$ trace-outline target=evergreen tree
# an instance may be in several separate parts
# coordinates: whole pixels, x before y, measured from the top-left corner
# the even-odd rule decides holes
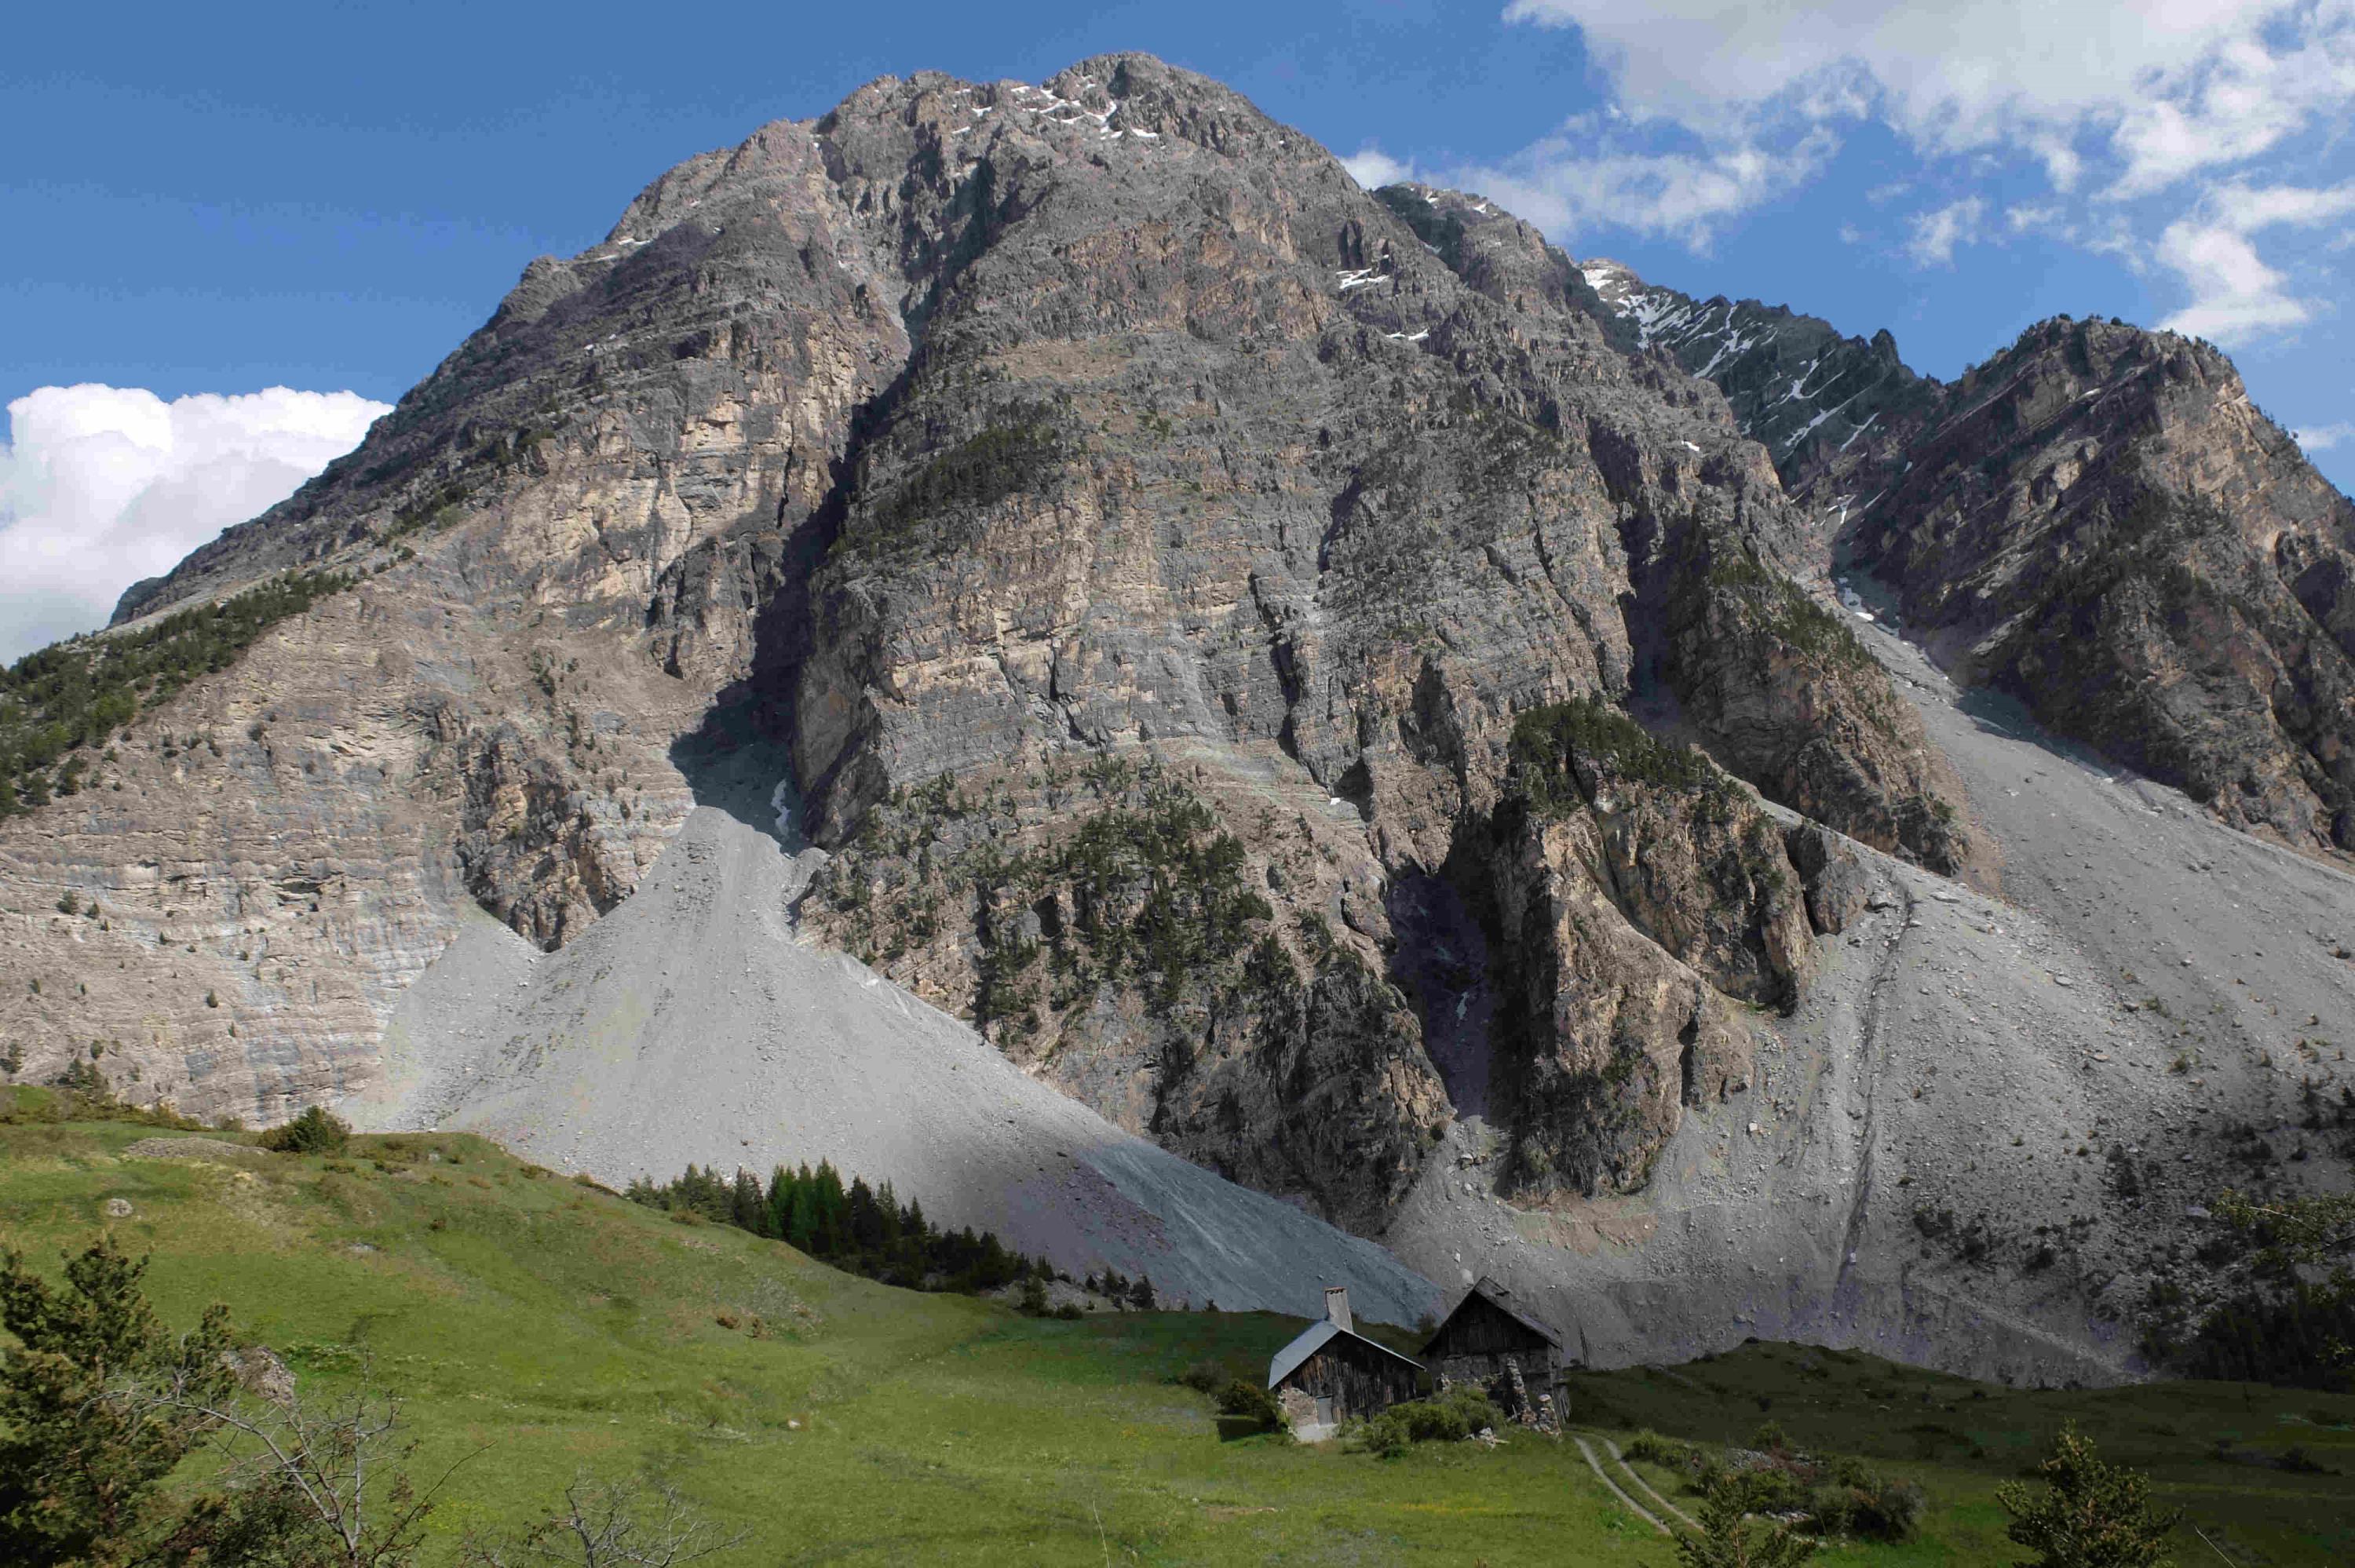
[[[819,1224],[815,1184],[805,1176],[794,1179],[785,1239],[796,1249],[813,1256],[822,1255],[819,1249]]]
[[[794,1192],[794,1178],[785,1166],[780,1163],[773,1170],[767,1194],[767,1215],[762,1234],[773,1238],[791,1240],[791,1213]]]
[[[28,1568],[69,1564],[111,1568],[138,1560],[169,1523],[155,1488],[205,1433],[206,1424],[187,1405],[223,1403],[235,1389],[226,1355],[232,1344],[224,1308],[210,1308],[196,1331],[176,1341],[155,1319],[140,1289],[147,1261],[131,1261],[108,1235],[67,1262],[65,1287],[55,1287],[30,1272],[16,1251],[0,1252],[0,1322],[19,1342],[0,1360],[0,1562]],[[159,1394],[176,1387],[182,1399],[166,1403]]]
[[[2052,1453],[2039,1466],[2036,1474],[2048,1489],[2041,1492],[2023,1483],[2007,1483],[1998,1488],[1998,1503],[2014,1517],[2007,1533],[2011,1541],[2038,1553],[2034,1568],[2170,1568],[2165,1540],[2182,1517],[2179,1510],[2160,1510],[2151,1507],[2149,1478],[2137,1471],[2105,1464],[2072,1422],[2059,1436]]]
[[[1792,1568],[1813,1553],[1817,1544],[1772,1520],[1746,1518],[1742,1488],[1722,1482],[1712,1488],[1700,1507],[1701,1531],[1679,1536],[1676,1544],[1678,1562],[1686,1568]]]
[[[749,1170],[739,1168],[730,1192],[729,1224],[759,1235],[764,1234],[768,1210],[758,1177]]]
[[[848,1201],[839,1175],[829,1160],[822,1160],[815,1175],[814,1200],[816,1220],[815,1255],[830,1258],[842,1255],[848,1247]]]
[[[863,1178],[853,1180],[847,1197],[847,1227],[852,1249],[862,1255],[879,1251],[883,1235],[881,1214],[875,1195]]]

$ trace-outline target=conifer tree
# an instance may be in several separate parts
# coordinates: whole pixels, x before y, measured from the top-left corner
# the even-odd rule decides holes
[[[2059,1435],[2052,1453],[2039,1466],[2035,1476],[2046,1485],[2041,1493],[2023,1483],[2007,1483],[1998,1488],[1998,1500],[2013,1518],[2007,1533],[2013,1542],[2038,1552],[2034,1568],[2169,1568],[2166,1540],[2181,1518],[2179,1510],[2158,1510],[2150,1505],[2150,1479],[2142,1473],[2100,1461],[2094,1445],[2071,1423]]]
[[[767,1208],[757,1175],[741,1166],[736,1174],[730,1193],[729,1224],[756,1234],[764,1234]]]
[[[155,1319],[140,1288],[147,1261],[132,1261],[105,1235],[67,1264],[62,1289],[30,1273],[17,1252],[0,1253],[0,1322],[19,1341],[0,1359],[0,1562],[34,1568],[69,1563],[108,1568],[139,1559],[167,1523],[155,1488],[207,1431],[208,1424],[187,1408],[143,1396],[142,1390],[173,1382],[218,1404],[235,1389],[227,1354],[232,1344],[224,1308],[209,1309],[196,1331],[176,1341]]]

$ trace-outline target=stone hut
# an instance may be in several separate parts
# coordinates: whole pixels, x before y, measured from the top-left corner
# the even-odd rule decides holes
[[[1520,1311],[1504,1287],[1484,1276],[1465,1294],[1423,1348],[1422,1355],[1443,1388],[1460,1383],[1482,1388],[1498,1410],[1527,1425],[1556,1428],[1568,1411],[1561,1342],[1555,1331]]]
[[[1326,1315],[1276,1353],[1271,1362],[1267,1386],[1284,1408],[1296,1439],[1315,1442],[1333,1436],[1345,1420],[1368,1417],[1417,1394],[1423,1372],[1421,1363],[1356,1332],[1345,1287],[1326,1289]]]

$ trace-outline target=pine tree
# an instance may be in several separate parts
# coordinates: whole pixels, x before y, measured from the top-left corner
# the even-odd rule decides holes
[[[847,1202],[847,1227],[852,1248],[861,1255],[870,1255],[880,1248],[883,1232],[881,1215],[875,1195],[863,1178],[857,1178],[851,1183]]]
[[[790,1222],[794,1186],[794,1177],[784,1165],[779,1164],[773,1169],[767,1194],[767,1213],[762,1234],[773,1238],[790,1240]]]
[[[816,1220],[816,1255],[828,1258],[838,1256],[849,1249],[848,1201],[838,1173],[829,1160],[822,1160],[816,1173],[814,1198]]]
[[[2073,1422],[2058,1436],[2052,1454],[2039,1466],[2036,1475],[2049,1489],[2040,1493],[2024,1483],[2007,1483],[1998,1488],[1998,1500],[2014,1517],[2007,1533],[2012,1542],[2040,1553],[2034,1568],[2170,1568],[2165,1540],[2181,1519],[2180,1510],[2158,1510],[2150,1506],[2150,1479],[2142,1473],[2101,1462],[2091,1441],[2081,1435]]]
[[[794,1181],[791,1204],[784,1239],[796,1249],[814,1256],[822,1256],[819,1246],[819,1223],[815,1184],[805,1177],[798,1177]]]
[[[751,1171],[739,1167],[731,1188],[729,1224],[756,1234],[764,1234],[764,1225],[768,1210],[758,1177]]]
[[[133,1262],[106,1235],[67,1263],[65,1288],[54,1287],[30,1272],[15,1251],[0,1252],[0,1322],[19,1342],[0,1360],[0,1562],[34,1568],[69,1563],[108,1568],[134,1560],[166,1523],[155,1488],[198,1440],[204,1424],[182,1404],[166,1404],[154,1395],[167,1384],[202,1403],[220,1403],[235,1387],[226,1355],[233,1343],[223,1308],[209,1309],[196,1331],[176,1342],[155,1319],[140,1288],[147,1261]]]
[[[1678,1563],[1686,1568],[1791,1568],[1814,1553],[1816,1542],[1797,1535],[1775,1520],[1747,1519],[1740,1488],[1721,1483],[1712,1489],[1700,1506],[1701,1531],[1678,1536],[1676,1545]]]

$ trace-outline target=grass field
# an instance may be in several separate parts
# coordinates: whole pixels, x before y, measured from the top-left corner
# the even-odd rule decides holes
[[[123,1158],[153,1128],[82,1123],[0,1127],[0,1238],[46,1265],[110,1226],[132,1251],[153,1251],[150,1293],[176,1326],[218,1298],[314,1387],[372,1374],[407,1395],[423,1476],[473,1453],[450,1481],[433,1540],[443,1556],[466,1527],[531,1518],[578,1472],[660,1474],[749,1540],[724,1563],[1671,1563],[1671,1547],[1599,1484],[1574,1447],[1517,1433],[1502,1446],[1426,1446],[1398,1461],[1222,1434],[1206,1399],[1169,1380],[1200,1357],[1252,1376],[1300,1324],[1267,1315],[1135,1314],[1034,1321],[986,1302],[898,1291],[848,1277],[732,1229],[686,1225],[459,1137],[363,1138],[342,1159],[258,1154],[245,1166]],[[1933,1505],[1921,1540],[1900,1546],[1838,1546],[1817,1561],[1896,1564],[2014,1562],[1993,1496],[2066,1417],[2080,1420],[2111,1456],[2143,1467],[2241,1564],[2355,1562],[2355,1480],[2217,1460],[2217,1443],[2264,1455],[2300,1446],[2330,1469],[2355,1472],[2355,1400],[2213,1383],[2046,1394],[1983,1387],[1851,1355],[1764,1344],[1682,1368],[1579,1376],[1572,1397],[1578,1424],[1621,1438],[1640,1426],[1693,1439],[1742,1442],[1770,1417],[1803,1445],[1865,1455],[1923,1485]],[[2187,1531],[2182,1563],[2218,1561]],[[1675,1478],[1646,1466],[1651,1483],[1674,1496]]]

